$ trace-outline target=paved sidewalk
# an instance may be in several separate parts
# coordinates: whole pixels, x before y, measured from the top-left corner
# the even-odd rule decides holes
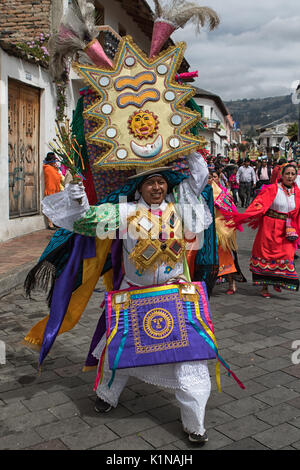
[[[160,450],[189,451],[199,449],[188,442],[181,426],[179,412],[172,393],[131,379],[122,394],[119,406],[107,415],[100,416],[93,411],[94,394],[92,390],[95,376],[94,372],[82,373],[81,369],[87,353],[91,336],[98,320],[100,304],[104,296],[100,283],[79,323],[71,332],[58,337],[44,365],[41,377],[37,375],[38,353],[22,345],[21,341],[32,325],[47,313],[45,297],[41,292],[36,292],[32,301],[25,299],[21,286],[0,299],[0,339],[6,343],[7,361],[5,365],[0,365],[0,449],[65,450],[69,449],[118,450],[147,450],[156,452]],[[239,261],[248,283],[238,285],[238,292],[233,296],[225,295],[226,285],[216,286],[211,301],[212,315],[221,356],[227,361],[247,389],[241,390],[236,383],[222,371],[222,394],[215,389],[215,361],[210,363],[212,391],[207,407],[206,420],[209,442],[198,451],[215,450],[300,449],[300,365],[293,364],[291,358],[293,341],[300,340],[300,316],[299,293],[273,293],[269,301],[258,296],[258,289],[251,285],[248,263],[254,233],[246,229],[244,233],[239,235]],[[25,245],[16,244],[12,268],[23,267],[26,256],[30,254],[29,264],[38,258],[50,235],[48,231],[40,241],[40,250],[34,249],[33,241],[38,234],[32,234]],[[10,274],[8,265],[6,275]]]
[[[4,294],[12,290],[15,286],[23,283],[27,274],[31,267],[35,264],[43,250],[47,245],[54,232],[46,229],[38,231],[0,243],[0,298]]]

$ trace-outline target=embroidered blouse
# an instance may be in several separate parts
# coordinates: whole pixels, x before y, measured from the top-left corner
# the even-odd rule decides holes
[[[288,213],[295,209],[295,195],[293,190],[290,194],[283,188],[281,184],[278,184],[278,189],[277,194],[270,208],[271,209],[278,212],[284,213]]]

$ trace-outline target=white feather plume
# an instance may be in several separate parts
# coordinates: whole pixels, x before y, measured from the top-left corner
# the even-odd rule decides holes
[[[173,0],[167,4],[162,4],[161,0],[155,0],[155,6],[154,19],[164,20],[172,24],[176,29],[184,27],[190,20],[194,22],[198,31],[208,23],[210,31],[214,29],[219,25],[220,21],[218,14],[212,8],[198,6],[195,2],[191,2],[184,0]]]
[[[98,36],[98,31],[95,24],[95,6],[88,0],[74,0],[68,8],[61,21],[59,31],[51,36],[49,42],[50,61],[49,66],[50,73],[53,79],[59,80],[64,77],[67,61],[77,53],[84,50],[88,43]]]

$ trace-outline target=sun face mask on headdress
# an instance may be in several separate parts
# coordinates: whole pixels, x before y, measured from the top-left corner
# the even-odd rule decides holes
[[[99,125],[86,138],[87,142],[101,147],[101,152],[93,165],[103,169],[128,169],[140,167],[156,167],[176,159],[182,155],[186,155],[205,146],[206,142],[203,137],[193,135],[189,131],[199,119],[199,114],[183,105],[194,95],[194,88],[176,82],[175,78],[184,56],[185,43],[180,43],[160,53],[161,48],[174,30],[185,25],[190,19],[196,19],[199,27],[209,20],[211,30],[218,25],[219,19],[213,10],[180,0],[173,0],[172,5],[163,10],[160,3],[156,0],[155,5],[156,18],[154,26],[151,48],[149,57],[136,45],[130,36],[122,37],[114,61],[104,60],[104,51],[95,38],[83,49],[97,65],[93,66],[76,63],[74,65],[76,71],[99,97],[84,113],[84,118],[96,121]],[[97,60],[97,48],[100,54]],[[82,5],[83,0],[76,0]]]

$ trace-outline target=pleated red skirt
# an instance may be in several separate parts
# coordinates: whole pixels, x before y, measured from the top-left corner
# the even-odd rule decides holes
[[[286,220],[270,217],[266,215],[262,219],[260,226],[253,245],[252,254],[250,262],[250,270],[252,273],[254,285],[274,285],[291,290],[299,290],[299,279],[294,265],[295,247],[294,243],[290,241],[286,238]]]

